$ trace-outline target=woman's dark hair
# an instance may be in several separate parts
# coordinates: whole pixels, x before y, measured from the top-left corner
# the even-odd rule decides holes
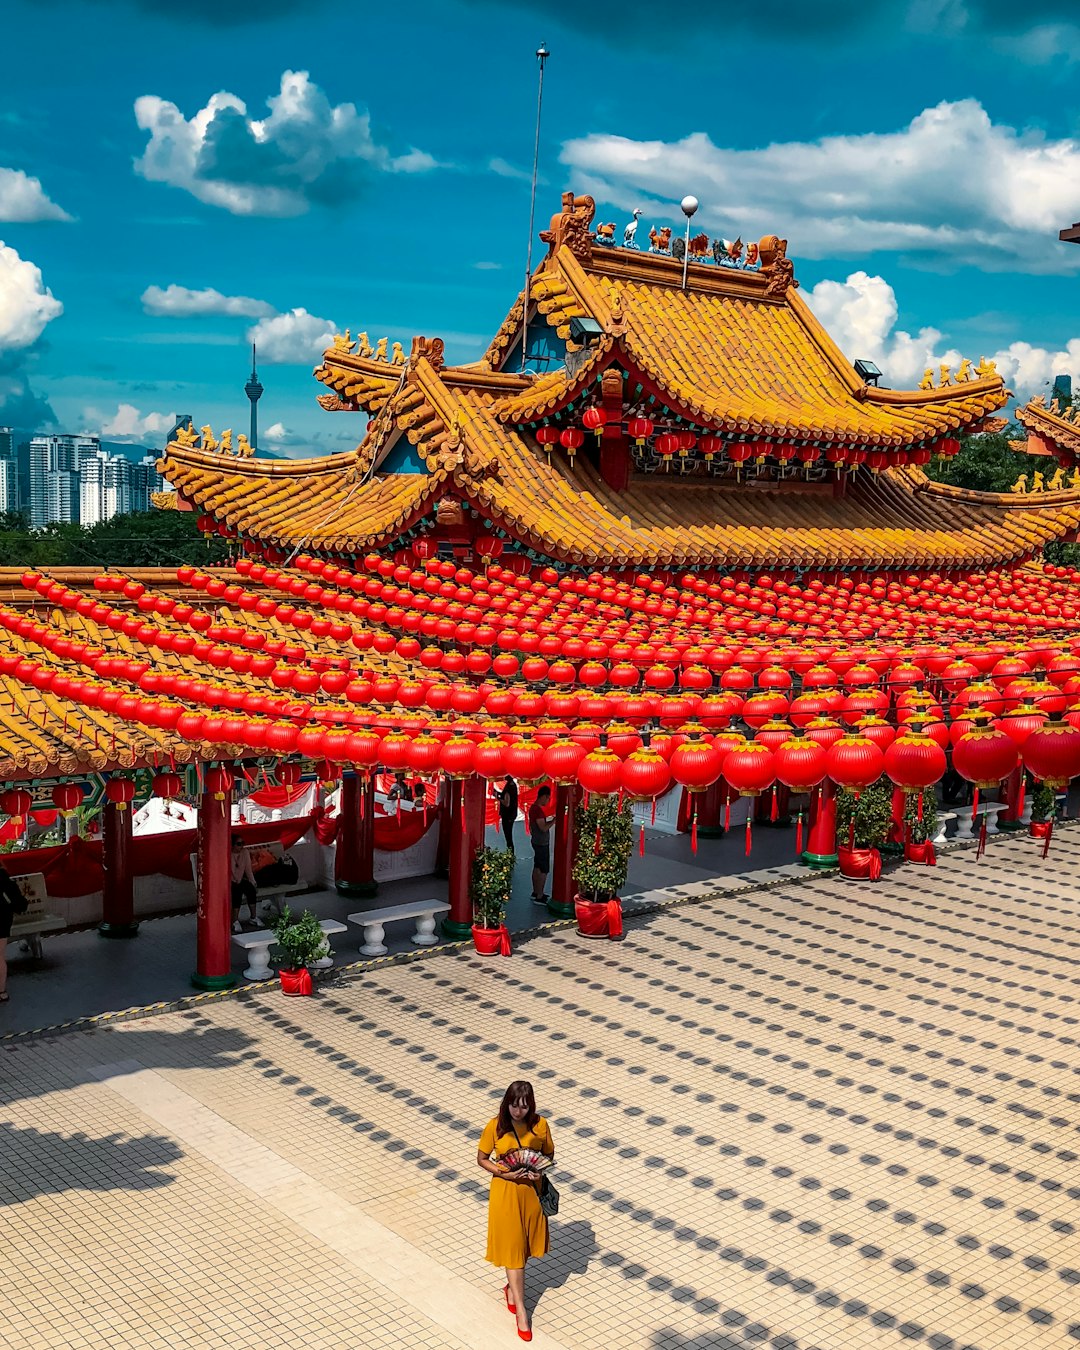
[[[540,1118],[536,1108],[535,1096],[532,1084],[524,1080],[516,1080],[509,1085],[500,1104],[497,1120],[497,1137],[514,1133],[514,1126],[509,1109],[511,1104],[516,1105],[523,1102],[528,1107],[528,1115],[524,1123],[526,1128],[531,1130]]]
[[[231,838],[231,846],[234,848],[243,847],[242,837],[234,833]]]

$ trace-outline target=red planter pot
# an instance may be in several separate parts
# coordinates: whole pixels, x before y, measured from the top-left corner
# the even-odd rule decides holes
[[[617,939],[623,936],[621,900],[617,897],[605,902],[594,902],[585,900],[575,895],[575,914],[578,925],[578,934],[584,937]]]
[[[283,993],[288,996],[308,996],[312,994],[313,985],[310,973],[306,968],[296,970],[279,969],[279,979]]]
[[[1051,821],[1031,821],[1029,825],[1029,832],[1032,837],[1041,839],[1045,839],[1050,832]]]
[[[881,875],[881,856],[876,848],[855,848],[839,847],[838,853],[840,875],[854,879],[866,879],[877,882]]]
[[[511,946],[509,933],[505,925],[494,928],[483,928],[473,924],[472,929],[472,936],[474,947],[478,954],[487,955],[494,955],[499,954],[507,956],[511,955]]]
[[[905,858],[909,861],[926,865],[936,865],[936,851],[932,841],[928,840],[922,843],[910,842],[905,844]]]

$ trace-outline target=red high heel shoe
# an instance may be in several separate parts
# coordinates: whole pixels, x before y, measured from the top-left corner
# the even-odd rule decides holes
[[[521,1340],[528,1342],[532,1340],[532,1330],[521,1330],[519,1327],[517,1333]]]
[[[509,1286],[507,1283],[504,1287],[504,1293],[507,1309],[512,1313],[516,1314],[516,1305],[510,1302],[509,1295]]]

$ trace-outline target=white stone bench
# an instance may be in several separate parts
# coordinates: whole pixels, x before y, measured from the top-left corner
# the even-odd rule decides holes
[[[936,847],[947,843],[946,832],[948,822],[958,819],[956,812],[938,812],[938,827],[932,841]]]
[[[264,900],[299,893],[307,889],[303,880],[299,875],[297,881],[269,886],[260,886],[256,880],[256,907]],[[258,851],[269,851],[277,862],[284,856],[284,850],[281,844],[276,842],[269,842],[265,844],[243,845],[249,855]],[[193,879],[198,886],[198,863],[197,854],[190,855]],[[279,918],[281,913],[280,903],[273,907]]]
[[[1007,803],[980,800],[974,823],[970,811],[964,811],[959,814],[955,839],[959,841],[971,841],[974,837],[974,830],[979,827],[979,819],[985,811],[988,836],[999,833],[997,822],[998,814],[1007,808]]]
[[[64,918],[48,912],[46,908],[48,897],[46,883],[42,873],[12,875],[12,879],[28,903],[28,911],[14,916],[11,933],[11,940],[20,942],[25,950],[39,960],[42,955],[42,934],[66,930],[67,924]]]
[[[364,931],[364,942],[358,950],[365,956],[381,956],[386,954],[387,948],[384,943],[384,927],[387,922],[416,918],[416,931],[411,940],[415,945],[426,946],[437,945],[435,930],[438,916],[449,912],[450,906],[442,901],[431,899],[360,912],[347,915],[349,922],[362,926]]]
[[[269,954],[270,948],[278,941],[274,930],[260,930],[232,935],[232,942],[248,951],[249,964],[242,973],[249,980],[264,980],[271,974]],[[329,936],[347,931],[347,925],[336,920],[327,919],[320,921],[321,930]],[[313,963],[313,968],[322,969],[333,966],[333,952]]]

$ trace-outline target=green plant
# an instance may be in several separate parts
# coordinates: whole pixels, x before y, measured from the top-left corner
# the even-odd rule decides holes
[[[299,970],[311,964],[326,954],[328,950],[328,940],[321,928],[319,920],[311,911],[305,911],[296,919],[286,905],[275,927],[276,955],[281,967],[288,970]]]
[[[1031,820],[1035,822],[1045,822],[1051,819],[1054,814],[1055,806],[1055,790],[1043,782],[1038,782],[1034,787],[1031,797]]]
[[[470,890],[474,924],[481,928],[497,928],[503,924],[507,905],[510,897],[514,859],[514,855],[510,850],[485,847],[477,852],[473,861]]]
[[[915,793],[905,796],[904,818],[911,842],[918,844],[924,843],[927,839],[933,839],[938,832],[939,822],[936,799],[932,788],[923,792],[922,820],[919,819],[918,809],[919,795]]]
[[[887,837],[891,822],[892,783],[884,777],[857,794],[846,788],[837,795],[837,842],[840,847],[847,847],[850,840],[855,848],[880,847]],[[852,821],[855,821],[852,841]]]
[[[631,804],[627,801],[620,802],[615,796],[593,796],[588,804],[579,806],[577,811],[578,851],[573,870],[573,876],[579,895],[584,899],[601,902],[615,898],[625,886],[633,843],[634,828]]]

